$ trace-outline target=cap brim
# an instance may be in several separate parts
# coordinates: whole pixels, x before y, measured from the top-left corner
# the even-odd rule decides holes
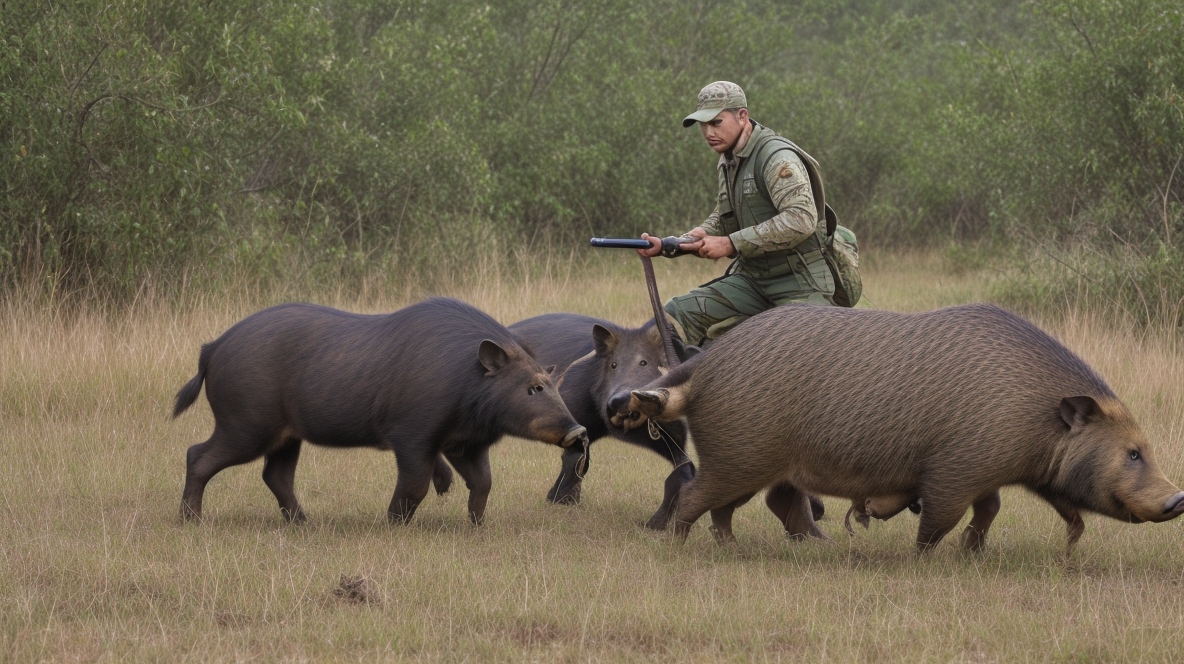
[[[689,115],[682,121],[683,128],[688,128],[699,122],[706,122],[712,120],[726,109],[703,109]]]

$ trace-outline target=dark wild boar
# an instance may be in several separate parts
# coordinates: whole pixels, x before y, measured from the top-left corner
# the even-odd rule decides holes
[[[682,489],[674,530],[685,538],[689,526],[709,509],[719,539],[730,540],[733,508],[762,487],[787,483],[806,491],[861,500],[875,509],[897,512],[919,497],[922,507],[916,544],[922,552],[939,543],[970,507],[975,512],[962,537],[967,549],[981,548],[999,506],[999,487],[1021,484],[1051,504],[1066,522],[1070,549],[1085,528],[1079,511],[1094,512],[1131,523],[1169,521],[1184,512],[1184,493],[1167,479],[1156,464],[1152,448],[1134,418],[1101,377],[1064,346],[1023,318],[991,305],[967,305],[914,314],[804,306],[779,307],[753,317],[724,336],[705,352],[612,407],[622,416],[668,420],[686,416],[700,461],[695,478]]]
[[[546,371],[512,333],[479,309],[452,299],[434,298],[385,315],[361,315],[310,304],[286,304],[264,310],[239,321],[216,340],[201,347],[197,375],[177,393],[174,418],[195,402],[203,383],[216,422],[211,438],[189,448],[181,515],[200,518],[205,485],[220,470],[264,457],[263,480],[274,494],[285,517],[293,522],[306,519],[292,488],[302,441],[333,447],[373,447],[394,452],[399,476],[387,514],[393,523],[409,522],[434,478],[438,491],[446,490],[452,475],[439,455],[445,457],[467,483],[469,518],[480,524],[492,482],[488,448],[505,434],[566,446],[586,442],[586,430],[572,418]]]
[[[674,468],[665,481],[662,504],[644,525],[649,529],[666,529],[680,488],[694,476],[694,467],[686,452],[686,430],[681,422],[669,422],[658,428],[642,427],[629,430],[610,424],[607,404],[612,396],[647,384],[668,370],[658,330],[652,322],[640,328],[624,328],[602,319],[571,313],[551,313],[510,324],[509,329],[528,343],[542,364],[556,364],[556,373],[561,375],[559,392],[576,421],[587,429],[589,442],[608,436],[651,450],[671,463]],[[590,465],[590,445],[575,444],[563,450],[561,471],[547,497],[552,503],[573,504],[580,500],[583,477]]]

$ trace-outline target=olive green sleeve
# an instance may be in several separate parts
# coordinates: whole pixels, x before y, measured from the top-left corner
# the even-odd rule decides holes
[[[699,226],[710,236],[719,236],[726,235],[720,222],[718,203],[716,207],[713,211]]]
[[[780,150],[770,157],[764,168],[763,175],[772,203],[780,211],[777,215],[761,223],[730,234],[731,239],[739,254],[745,257],[755,257],[770,252],[790,249],[814,234],[818,221],[818,216],[806,167],[796,153],[791,150]]]

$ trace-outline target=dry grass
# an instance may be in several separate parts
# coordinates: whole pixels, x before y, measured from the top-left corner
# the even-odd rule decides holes
[[[70,313],[9,300],[0,324],[0,661],[200,660],[555,661],[1053,661],[1178,660],[1184,559],[1181,522],[1137,527],[1087,516],[1087,531],[1073,560],[1062,559],[1063,527],[1051,507],[1008,489],[986,553],[963,556],[951,540],[923,559],[913,553],[916,518],[908,513],[848,538],[841,528],[842,501],[827,500],[829,542],[786,543],[770,515],[756,503],[736,513],[737,546],[717,548],[701,526],[681,546],[637,526],[657,506],[668,467],[654,455],[606,440],[598,444],[581,506],[551,507],[543,498],[558,468],[558,452],[533,442],[507,440],[493,450],[495,486],[483,528],[468,525],[462,490],[426,500],[410,527],[387,526],[384,513],[396,477],[393,457],[376,451],[305,449],[296,485],[311,522],[301,527],[285,526],[255,464],[227,470],[210,483],[202,525],[182,525],[177,518],[186,446],[207,438],[213,421],[203,403],[176,421],[168,419],[173,393],[194,373],[198,347],[248,312],[293,293],[196,297],[190,309],[142,304],[120,314]],[[1041,322],[1100,370],[1143,421],[1169,477],[1184,481],[1184,356],[1173,337],[1134,333],[1070,311]],[[614,254],[584,273],[564,270],[562,261],[536,266],[530,279],[487,273],[437,284],[436,292],[462,297],[507,322],[545,311],[574,310],[636,324],[649,312],[636,260]],[[985,292],[982,274],[949,275],[923,255],[874,264],[866,278],[869,300],[882,308],[913,310],[978,299]],[[410,303],[424,294],[412,285],[400,292],[303,296],[354,310],[385,311]],[[710,277],[711,266],[686,259],[657,265],[667,296]]]

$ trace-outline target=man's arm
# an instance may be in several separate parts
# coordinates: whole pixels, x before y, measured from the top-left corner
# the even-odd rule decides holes
[[[807,170],[798,155],[791,150],[786,149],[774,153],[769,159],[762,174],[772,202],[779,211],[777,215],[755,226],[739,230],[729,236],[738,253],[746,257],[756,257],[769,252],[790,249],[815,233],[818,217]]]
[[[678,245],[684,251],[701,257],[714,259],[729,257],[735,255],[735,249],[729,236],[725,235],[719,223],[719,212],[718,205],[701,225],[685,233],[682,237],[696,238]],[[642,238],[650,241],[651,245],[649,249],[638,249],[639,254],[651,257],[657,256],[661,251],[661,239],[643,233]]]
[[[717,205],[710,215],[697,227],[703,230],[704,234],[712,236],[719,236],[726,235],[720,221],[718,202]]]

